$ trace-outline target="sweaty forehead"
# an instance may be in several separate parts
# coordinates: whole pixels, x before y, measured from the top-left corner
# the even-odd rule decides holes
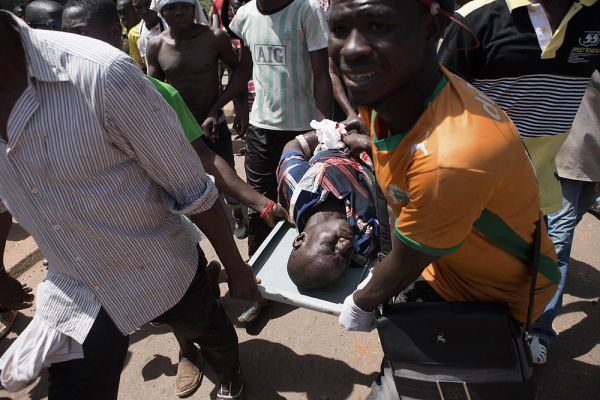
[[[132,5],[132,0],[118,0],[117,4],[117,8],[119,9],[123,9]]]
[[[132,0],[132,4],[137,7],[149,7],[151,2],[151,0]]]
[[[418,1],[416,0],[333,0],[332,7],[332,12],[340,12],[351,13],[359,16],[363,15],[374,16],[387,16],[391,13],[394,13],[400,10],[401,4],[407,1]]]
[[[62,20],[63,25],[63,29],[68,29],[74,26],[79,26],[86,23],[89,16],[89,14],[83,7],[76,6],[72,7],[69,7],[65,9],[64,8]]]

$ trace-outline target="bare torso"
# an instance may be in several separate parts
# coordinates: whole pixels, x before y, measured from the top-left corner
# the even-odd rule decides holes
[[[218,72],[219,50],[215,40],[215,34],[211,27],[203,25],[196,25],[194,31],[184,39],[174,40],[168,31],[161,34],[156,40],[161,40],[157,58],[164,75],[164,80],[177,89],[192,113],[201,124],[205,118],[218,97],[219,91]]]

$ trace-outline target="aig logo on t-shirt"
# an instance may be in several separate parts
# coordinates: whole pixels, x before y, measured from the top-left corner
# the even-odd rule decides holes
[[[254,47],[254,59],[256,64],[261,65],[276,65],[286,66],[286,49],[285,45],[277,45],[255,44]]]

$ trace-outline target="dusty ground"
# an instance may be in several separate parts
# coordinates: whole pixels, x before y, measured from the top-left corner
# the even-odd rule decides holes
[[[322,400],[364,399],[379,367],[381,352],[376,333],[346,333],[338,326],[336,317],[274,303],[250,329],[238,328],[242,363],[247,382],[247,400],[295,399]],[[600,308],[597,304],[600,288],[600,222],[587,214],[577,229],[563,315],[554,323],[561,334],[552,347],[549,363],[536,369],[539,400],[570,399],[600,399]],[[174,377],[176,372],[177,350],[174,338],[166,329],[145,326],[130,336],[130,346],[125,368],[122,375],[119,399],[136,400],[174,399]],[[0,391],[0,400],[13,399],[46,399],[46,378],[44,374],[40,379],[18,394]],[[207,367],[202,387],[190,399],[213,399],[215,378]],[[23,281],[35,287],[45,276],[45,268],[38,262],[20,277]],[[17,321],[14,333],[0,343],[0,355],[30,320],[35,310],[27,310]],[[242,304],[225,296],[222,301],[226,310],[234,320],[243,308]],[[238,173],[243,174],[242,157],[236,157]],[[12,246],[26,238],[26,234],[20,232]],[[205,242],[203,246],[209,258],[214,254]],[[239,242],[242,255],[246,255],[245,243]],[[224,294],[227,289],[223,282],[221,289]]]

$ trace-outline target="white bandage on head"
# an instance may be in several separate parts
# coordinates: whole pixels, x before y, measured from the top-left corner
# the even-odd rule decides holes
[[[199,0],[152,0],[151,2],[150,9],[155,10],[161,17],[161,9],[165,6],[170,4],[181,3],[191,4],[195,6],[195,22],[198,24],[207,24],[206,18],[202,10],[202,7],[198,1]]]

